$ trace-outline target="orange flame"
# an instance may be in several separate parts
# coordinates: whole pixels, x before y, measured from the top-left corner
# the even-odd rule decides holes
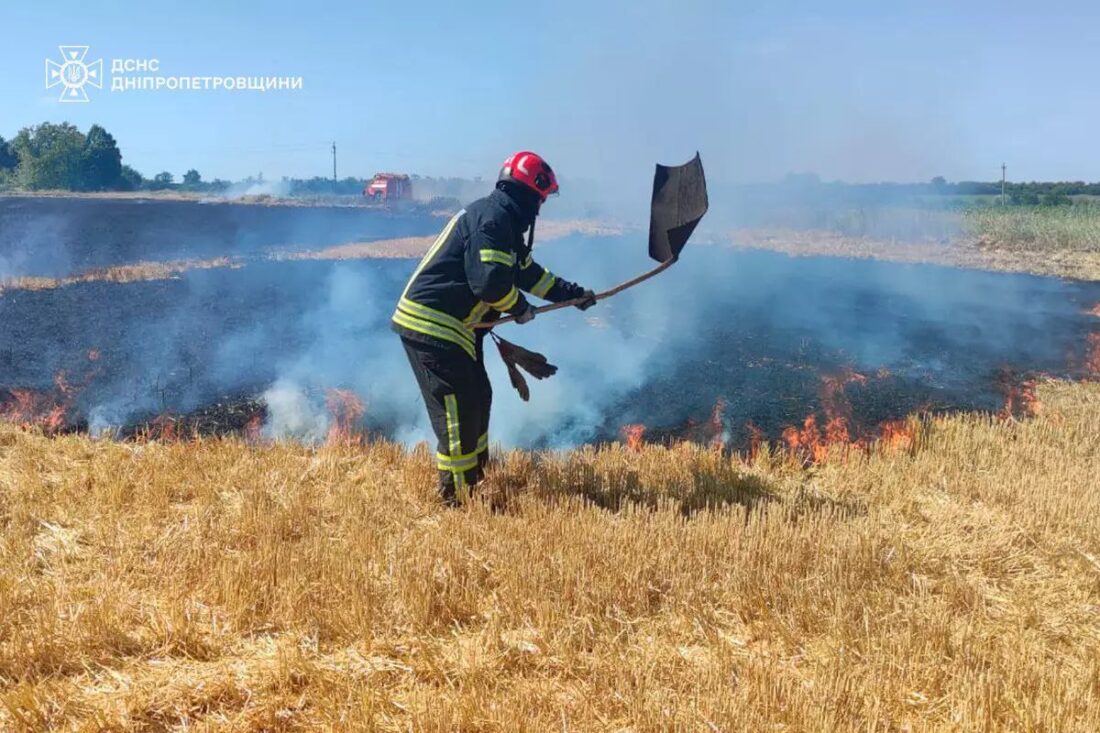
[[[888,449],[901,451],[910,449],[913,445],[915,437],[913,428],[909,421],[903,419],[883,422],[879,427],[879,445]]]
[[[825,418],[824,428],[819,427],[817,416],[811,413],[804,419],[801,428],[792,426],[785,429],[782,435],[791,456],[800,456],[815,462],[824,461],[832,446],[864,446],[864,441],[852,441],[849,427],[852,417],[852,408],[844,389],[850,384],[864,384],[867,380],[866,376],[851,370],[845,370],[839,374],[822,376],[820,398]]]
[[[73,390],[66,381],[64,372],[59,372],[55,377],[57,395],[28,389],[11,389],[9,398],[0,408],[0,418],[24,428],[38,428],[47,433],[55,433],[64,427],[66,414]]]
[[[145,437],[148,439],[157,440],[168,443],[177,441],[180,437],[177,425],[177,419],[169,413],[164,413],[156,417],[150,424]]]
[[[750,421],[744,425],[750,436],[749,461],[753,460],[758,454],[759,450],[765,439],[765,434],[763,430]]]
[[[641,424],[629,424],[622,427],[620,431],[621,436],[628,449],[634,451],[639,451],[643,445],[644,439],[644,435],[647,429],[645,425]]]
[[[261,414],[256,414],[251,417],[245,426],[244,431],[244,438],[247,444],[258,444],[262,442],[262,434],[263,420]]]
[[[1090,309],[1085,311],[1086,314],[1094,316],[1100,318],[1100,303],[1098,303]]]
[[[364,402],[351,390],[333,388],[326,391],[326,405],[332,421],[327,436],[327,442],[331,444],[356,445],[362,443],[362,436],[355,431],[355,425],[365,412]]]
[[[1085,370],[1091,375],[1096,376],[1100,376],[1100,332],[1088,334],[1085,358]],[[1096,309],[1100,309],[1099,303]]]
[[[11,422],[25,428],[38,428],[48,433],[55,433],[65,427],[67,413],[79,391],[88,386],[101,371],[97,368],[93,368],[85,374],[82,380],[75,385],[70,379],[66,370],[60,370],[55,373],[53,381],[55,389],[51,391],[39,391],[27,389],[10,389],[8,399],[0,401],[0,420]],[[99,352],[94,349],[87,354],[90,361],[96,361],[99,357]]]
[[[998,415],[1001,419],[1009,419],[1016,416],[1025,417],[1035,417],[1041,410],[1041,404],[1035,392],[1036,388],[1036,380],[1031,378],[1018,381],[1012,378],[1011,373],[1000,377],[1000,385],[1005,397],[1004,404]]]
[[[12,389],[9,398],[0,411],[0,419],[14,423],[25,428],[37,427],[48,433],[56,432],[64,426],[65,406],[48,395],[31,390]]]
[[[67,397],[71,396],[74,392],[74,388],[68,381],[67,375],[65,370],[59,370],[54,376],[54,383],[58,391],[62,396]]]
[[[867,381],[867,377],[851,370],[847,370],[837,375],[829,375],[823,376],[820,394],[823,409],[828,419],[842,418],[846,420],[850,418],[851,408],[844,390],[851,383],[863,384]]]
[[[827,453],[828,445],[823,438],[817,423],[817,415],[811,414],[805,418],[801,428],[790,426],[783,431],[782,436],[788,447],[789,452],[793,455],[799,454],[806,455],[816,462],[822,460]]]
[[[825,429],[825,442],[831,444],[845,444],[850,442],[850,438],[846,418],[842,417],[833,417],[827,421]]]
[[[726,400],[720,397],[717,400],[712,410],[710,418],[708,422],[708,428],[710,435],[709,443],[710,447],[716,450],[722,450],[728,439],[728,434],[725,428],[724,421],[724,415],[727,405]]]

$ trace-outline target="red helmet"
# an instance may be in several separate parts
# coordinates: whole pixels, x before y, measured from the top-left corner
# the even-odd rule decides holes
[[[520,151],[505,160],[497,181],[511,181],[524,185],[537,193],[543,203],[549,195],[558,193],[559,187],[554,173],[549,165],[541,156],[529,151]]]

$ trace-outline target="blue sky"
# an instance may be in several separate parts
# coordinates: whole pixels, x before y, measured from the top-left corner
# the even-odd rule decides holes
[[[341,177],[391,168],[430,175],[493,176],[506,153],[522,147],[541,151],[566,179],[573,175],[612,183],[619,175],[648,175],[654,162],[681,162],[700,149],[713,180],[769,180],[797,170],[854,181],[998,178],[1003,159],[1013,179],[1100,179],[1100,101],[1094,78],[1100,67],[1100,3],[944,2],[571,2],[244,2],[18,2],[0,10],[5,34],[0,56],[0,134],[9,139],[22,126],[48,120],[103,125],[118,138],[126,161],[147,175],[196,167],[208,178],[331,175],[330,141],[337,141]],[[58,44],[91,45],[89,58],[157,58],[163,75],[302,76],[302,91],[261,93],[92,90],[89,104],[62,104],[44,86],[44,58],[56,58]]]

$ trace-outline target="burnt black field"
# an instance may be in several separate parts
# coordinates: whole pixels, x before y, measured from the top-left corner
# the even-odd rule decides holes
[[[59,277],[96,268],[146,261],[155,262],[223,257],[255,257],[277,250],[309,250],[348,242],[425,235],[440,227],[440,220],[417,211],[394,212],[375,208],[243,204],[217,200],[207,202],[67,197],[0,197],[0,277],[32,276]]]
[[[531,325],[500,327],[501,335],[545,353],[562,371],[549,381],[532,383],[532,401],[525,405],[512,393],[491,346],[487,357],[495,385],[493,438],[509,445],[553,448],[615,438],[624,423],[644,423],[652,436],[693,436],[693,426],[706,422],[717,399],[726,400],[722,426],[733,444],[745,444],[750,421],[772,438],[810,414],[822,412],[822,378],[852,371],[864,376],[843,389],[855,434],[916,411],[1000,410],[1006,384],[1040,374],[1079,377],[1087,338],[1100,324],[1084,311],[1100,300],[1100,286],[1048,278],[838,258],[792,258],[781,254],[690,245],[681,262],[658,279],[582,314],[575,311],[540,316]],[[68,428],[125,429],[163,415],[210,414],[213,405],[246,404],[266,417],[272,435],[292,435],[302,411],[324,413],[323,391],[337,386],[357,392],[367,405],[362,428],[407,441],[426,437],[422,409],[397,338],[387,328],[388,315],[415,262],[406,260],[270,261],[260,259],[238,269],[193,270],[171,280],[118,284],[94,282],[41,291],[7,290],[0,296],[0,392],[29,388],[64,403]],[[558,273],[600,289],[648,268],[640,236],[596,239],[577,237],[541,246],[538,259]],[[276,383],[303,397],[291,407],[264,405],[264,397]],[[121,257],[151,258],[134,243],[113,254],[100,252],[89,259],[111,265]],[[386,221],[359,230],[423,233],[424,223]],[[204,243],[186,254],[161,249],[164,259],[225,254]],[[211,421],[210,430],[240,428],[240,420]],[[59,396],[58,372],[68,390]]]

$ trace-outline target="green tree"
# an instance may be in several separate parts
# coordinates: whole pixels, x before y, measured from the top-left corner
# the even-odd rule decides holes
[[[0,137],[0,171],[13,171],[17,167],[19,160],[9,143],[6,142],[3,137]]]
[[[130,166],[122,164],[120,176],[120,189],[128,191],[140,190],[145,184],[145,180],[139,172]]]
[[[165,171],[155,175],[152,181],[151,189],[156,190],[161,190],[169,188],[173,185],[174,177],[172,173]]]
[[[97,191],[118,189],[122,182],[122,171],[121,154],[114,138],[100,125],[92,125],[88,130],[82,155],[80,189],[85,190]]]
[[[40,125],[23,128],[10,144],[19,158],[17,181],[21,188],[32,190],[57,189],[72,190],[79,188],[81,180],[81,166],[85,137],[76,127],[68,123],[53,124],[47,122]]]
[[[11,147],[1,136],[0,139],[0,190],[6,190],[12,186],[15,176],[18,164],[18,159]]]
[[[202,181],[200,173],[194,169],[190,169],[184,174],[182,182],[184,188],[191,190],[195,190],[201,187]]]

